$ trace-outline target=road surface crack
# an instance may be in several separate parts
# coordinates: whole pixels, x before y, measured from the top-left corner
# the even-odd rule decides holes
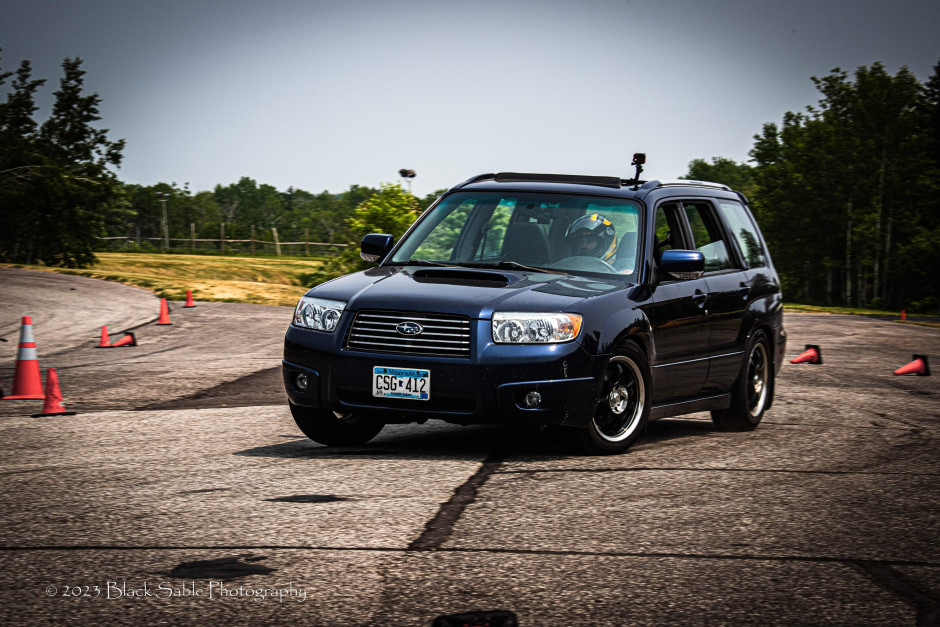
[[[409,551],[438,550],[450,536],[456,523],[459,519],[466,507],[475,501],[478,491],[492,474],[499,470],[503,462],[503,453],[494,453],[487,457],[479,469],[457,488],[449,500],[442,504],[436,515],[426,524],[424,532],[407,547]]]

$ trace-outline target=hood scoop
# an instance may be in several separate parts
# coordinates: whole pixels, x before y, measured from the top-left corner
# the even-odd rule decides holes
[[[471,285],[481,287],[501,287],[523,280],[520,276],[510,273],[469,268],[424,268],[414,272],[411,277],[416,281],[422,283],[451,284]]]

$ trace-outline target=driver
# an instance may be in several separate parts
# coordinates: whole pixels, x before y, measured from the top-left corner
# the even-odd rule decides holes
[[[569,227],[564,238],[570,249],[572,255],[594,257],[608,262],[615,254],[617,249],[617,240],[614,225],[604,216],[596,213],[582,216],[574,221]]]

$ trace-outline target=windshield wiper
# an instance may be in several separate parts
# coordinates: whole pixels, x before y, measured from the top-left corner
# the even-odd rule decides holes
[[[424,266],[447,267],[453,266],[454,264],[433,261],[421,259],[412,259],[402,262],[392,262],[386,265],[411,265]]]

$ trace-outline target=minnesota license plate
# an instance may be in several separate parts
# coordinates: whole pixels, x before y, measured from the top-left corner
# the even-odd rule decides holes
[[[429,400],[430,394],[430,370],[374,366],[373,371],[373,396],[383,398],[396,398],[416,400]]]

